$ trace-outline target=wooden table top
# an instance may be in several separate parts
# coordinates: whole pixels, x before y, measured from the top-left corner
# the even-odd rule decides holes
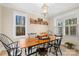
[[[40,44],[44,43],[49,42],[49,39],[45,40],[41,40],[37,38],[27,38],[29,39],[25,39],[25,40],[20,42],[20,47],[22,48],[26,48]],[[55,40],[55,36],[48,36],[50,37],[50,41],[51,41]]]

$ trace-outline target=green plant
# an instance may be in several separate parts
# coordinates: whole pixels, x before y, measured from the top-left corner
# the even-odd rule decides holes
[[[72,49],[75,45],[74,44],[69,42],[65,42],[65,46],[70,49]]]

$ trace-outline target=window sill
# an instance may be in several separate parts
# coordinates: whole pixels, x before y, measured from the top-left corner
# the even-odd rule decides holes
[[[24,36],[16,36],[14,37],[19,39],[20,38],[26,38],[25,34]]]

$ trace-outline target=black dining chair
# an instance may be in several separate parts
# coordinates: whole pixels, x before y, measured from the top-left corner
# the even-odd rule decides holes
[[[46,55],[47,57],[48,53],[48,50],[45,48],[38,48],[37,51],[37,56],[39,54],[41,56],[45,56]]]
[[[9,37],[4,34],[0,33],[0,42],[2,43],[6,50],[8,54],[8,56],[21,56],[22,51],[21,48],[19,48],[18,40],[17,42],[13,42]]]
[[[62,53],[60,48],[62,39],[62,35],[54,35],[56,36],[56,40],[55,40],[53,45],[54,49],[55,55],[58,56],[58,53],[59,51],[62,56]]]
[[[47,43],[40,44],[39,48],[37,48],[37,54],[41,56],[48,56],[48,46],[49,42],[45,42]],[[46,38],[39,38],[39,40],[49,40],[51,38],[48,37],[44,37]]]
[[[62,35],[55,35],[56,39],[53,41],[49,41],[48,47],[46,48],[49,48],[49,52],[48,50],[49,54],[51,52],[57,56],[58,56],[58,52],[60,52],[61,56],[62,54],[60,47],[62,39]],[[52,52],[52,49],[54,49],[54,52]]]

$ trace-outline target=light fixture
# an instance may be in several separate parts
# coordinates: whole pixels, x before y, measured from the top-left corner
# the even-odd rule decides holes
[[[48,5],[47,4],[43,4],[42,9],[42,14],[44,18],[47,16],[48,12]]]

